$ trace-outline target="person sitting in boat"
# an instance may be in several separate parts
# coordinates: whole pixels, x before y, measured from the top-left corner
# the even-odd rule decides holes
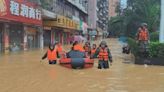
[[[43,61],[46,57],[49,61],[49,64],[56,64],[57,60],[57,59],[59,56],[57,49],[56,49],[54,44],[50,44],[49,47],[49,49],[48,50],[42,58]]]
[[[75,41],[73,45],[72,50],[67,53],[67,58],[85,58],[86,56],[84,50],[80,44],[76,41]]]
[[[99,60],[98,65],[98,69],[102,69],[102,68],[106,69],[109,68],[109,63],[108,63],[109,61],[111,65],[112,63],[112,56],[106,42],[104,41],[103,40],[100,44],[100,45],[97,49],[93,57],[91,58],[97,58],[97,55]]]
[[[82,52],[86,52],[85,51],[82,46],[78,41],[75,41],[73,44],[72,50],[77,50]]]

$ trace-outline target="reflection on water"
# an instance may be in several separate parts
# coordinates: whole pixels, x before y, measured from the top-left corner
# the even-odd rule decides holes
[[[95,63],[94,67],[90,69],[79,70],[75,70],[69,69],[62,67],[59,65],[48,65],[48,62],[44,61],[40,62],[40,59],[42,55],[43,55],[45,51],[37,51],[27,52],[9,55],[5,55],[0,57],[0,92],[164,92],[164,67],[160,66],[149,66],[145,67],[143,64],[143,66],[135,65],[131,63],[122,63],[125,62],[131,62],[131,56],[127,55],[122,55],[121,52],[121,48],[119,44],[116,39],[111,39],[113,40],[108,41],[113,55],[114,60],[114,64],[112,65],[110,69],[104,70],[98,70],[97,67],[97,60]]]

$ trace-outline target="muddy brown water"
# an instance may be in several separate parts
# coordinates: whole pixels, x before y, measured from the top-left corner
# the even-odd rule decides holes
[[[121,54],[121,47],[117,40],[118,39],[110,39],[112,40],[107,40],[110,48],[113,55],[114,62],[110,69],[104,70],[98,70],[97,67],[97,60],[95,60],[95,64],[93,68],[80,70],[76,70],[68,69],[59,65],[49,65],[47,61],[40,62],[40,57],[44,54],[45,50],[43,51],[38,50],[36,51],[32,51],[21,53],[0,56],[0,92],[164,92],[164,67],[160,66],[147,66],[135,65],[131,63],[122,63],[125,62],[132,62],[131,56],[129,55],[125,55]],[[68,49],[68,47],[64,48]]]

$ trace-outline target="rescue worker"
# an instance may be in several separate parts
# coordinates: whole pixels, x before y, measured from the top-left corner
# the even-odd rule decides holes
[[[138,29],[138,33],[136,35],[136,39],[139,46],[140,52],[141,53],[149,54],[148,53],[148,46],[150,38],[149,37],[149,33],[147,28],[147,24],[146,23],[142,23],[140,28]]]
[[[146,23],[142,23],[140,28],[138,29],[138,33],[136,34],[137,38],[136,37],[137,41],[140,41],[138,42],[143,41],[144,41],[148,42],[149,40],[149,33],[147,28],[147,24]]]
[[[91,55],[92,57],[95,53],[97,48],[96,44],[93,44],[92,47],[91,51]]]
[[[112,66],[112,56],[106,42],[104,41],[103,40],[100,44],[100,45],[97,49],[93,57],[94,58],[96,58],[98,56],[99,61],[98,62],[98,69],[103,69],[101,68],[108,69],[109,67],[109,63],[108,63],[109,61]]]
[[[56,64],[57,60],[57,59],[59,56],[57,49],[56,49],[54,44],[50,44],[49,47],[49,49],[48,50],[42,58],[43,61],[46,57],[49,61],[49,64]]]
[[[55,44],[56,49],[60,56],[65,52],[63,52],[63,48],[61,44],[62,43],[57,42]]]

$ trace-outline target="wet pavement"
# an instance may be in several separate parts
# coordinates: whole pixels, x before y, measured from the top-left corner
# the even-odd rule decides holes
[[[121,53],[121,46],[117,39],[110,39],[112,40],[107,40],[113,56],[113,60],[114,62],[110,69],[104,70],[98,70],[97,67],[97,61],[95,61],[95,64],[93,68],[80,70],[76,70],[68,69],[59,65],[49,65],[47,61],[45,60],[41,62],[40,63],[40,59],[45,52],[40,50],[25,52],[17,53],[9,55],[6,55],[0,56],[0,92],[164,92],[164,67],[160,66],[133,65],[133,59],[131,55],[125,55]],[[67,50],[69,46],[67,46],[66,48]]]

